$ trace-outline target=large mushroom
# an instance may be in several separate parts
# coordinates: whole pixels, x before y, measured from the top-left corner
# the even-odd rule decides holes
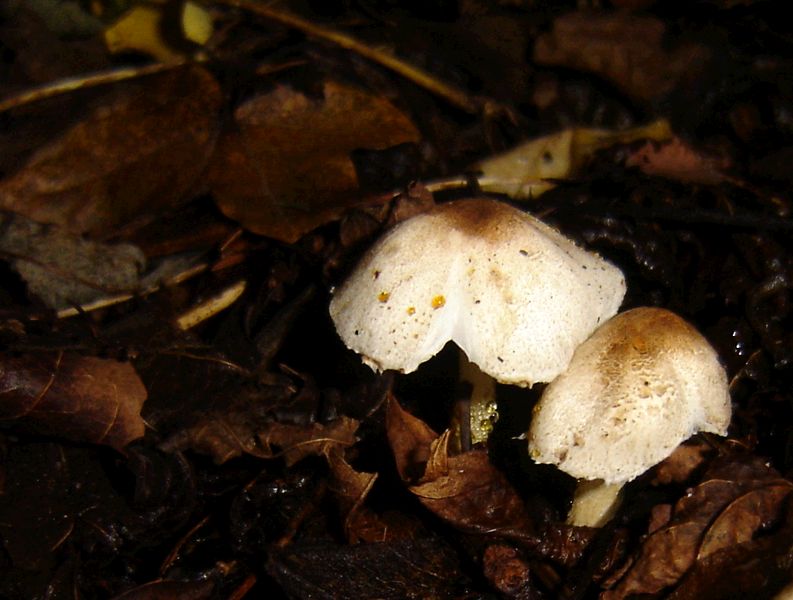
[[[670,455],[677,446],[700,430],[725,436],[731,417],[731,405],[726,374],[714,349],[692,325],[668,310],[644,307],[622,313],[606,322],[576,350],[568,369],[547,387],[535,408],[529,432],[529,453],[536,462],[553,464],[580,480],[568,521],[573,525],[599,526],[607,522],[618,504],[621,487]]]
[[[473,364],[500,382],[524,386],[550,381],[566,368],[575,349],[601,323],[616,313],[626,290],[622,271],[595,254],[586,251],[543,222],[503,202],[487,199],[467,199],[441,204],[392,228],[369,250],[345,282],[334,293],[329,310],[341,339],[376,371],[391,369],[408,373],[439,352],[448,341],[454,341]]]

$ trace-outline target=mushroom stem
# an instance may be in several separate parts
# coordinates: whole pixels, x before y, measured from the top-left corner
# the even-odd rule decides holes
[[[624,485],[620,483],[614,484],[606,484],[602,479],[590,480],[580,479],[577,485],[572,505],[566,522],[570,525],[592,527],[601,527],[611,519],[619,506],[621,500],[620,493]]]
[[[471,389],[469,398],[465,401],[469,403],[468,416],[468,426],[470,430],[470,442],[472,446],[478,443],[486,442],[493,428],[493,423],[498,419],[496,393],[496,381],[490,376],[480,370],[478,366],[470,361],[463,352],[459,350],[459,377],[460,381],[469,385]]]

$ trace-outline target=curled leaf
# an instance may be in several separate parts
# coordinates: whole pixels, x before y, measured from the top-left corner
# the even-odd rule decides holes
[[[356,199],[358,180],[350,154],[355,149],[381,149],[418,140],[418,132],[410,120],[385,98],[345,84],[329,81],[324,84],[322,99],[315,99],[281,85],[270,93],[253,98],[235,111],[236,130],[221,138],[215,159],[209,171],[209,184],[222,211],[251,231],[291,243],[310,230],[335,218]]]
[[[656,530],[645,539],[634,563],[614,589],[604,592],[603,598],[617,600],[637,594],[653,594],[677,584],[691,570],[701,570],[706,563],[719,564],[718,555],[750,542],[766,528],[778,520],[793,489],[793,483],[782,478],[757,458],[732,460],[718,465],[707,472],[702,481],[676,503],[669,523]]]
[[[464,531],[484,533],[526,531],[534,531],[534,524],[527,513],[522,500],[503,474],[490,462],[486,451],[476,450],[453,456],[448,455],[449,431],[438,437],[421,421],[403,410],[392,397],[389,403],[387,425],[389,441],[400,473],[406,481],[411,479],[405,475],[420,471],[423,464],[423,475],[409,489],[428,509],[443,519]]]
[[[132,365],[112,360],[61,353],[54,355],[33,355],[13,356],[6,354],[0,355],[0,421],[13,421],[15,425],[46,434],[57,435],[76,441],[98,443],[121,449],[129,442],[142,436],[146,427],[139,413],[148,394]]]

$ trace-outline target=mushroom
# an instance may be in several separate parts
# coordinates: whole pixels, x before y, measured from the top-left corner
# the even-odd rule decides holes
[[[596,255],[586,251],[543,222],[503,202],[487,199],[467,199],[441,204],[392,228],[368,251],[346,281],[334,292],[329,311],[342,341],[376,371],[391,369],[409,373],[440,351],[449,340],[455,342],[473,364],[500,382],[524,386],[549,381],[565,369],[575,349],[600,323],[616,313],[626,290],[622,271]]]
[[[547,387],[535,408],[529,432],[529,453],[536,462],[555,464],[563,471],[580,479],[568,520],[573,525],[600,526],[609,520],[618,504],[619,492],[624,485],[670,455],[678,445],[699,431],[725,435],[731,418],[731,405],[726,374],[714,349],[692,325],[668,310],[644,307],[621,313],[605,323],[576,350],[568,369]]]

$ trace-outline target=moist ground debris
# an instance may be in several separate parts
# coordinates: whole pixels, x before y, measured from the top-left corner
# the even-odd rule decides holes
[[[58,0],[0,5],[0,597],[105,599],[348,598],[675,599],[774,598],[793,581],[793,204],[790,191],[793,148],[793,38],[780,2],[708,0],[679,5],[652,0],[548,3],[523,1],[311,2]],[[671,310],[693,325],[717,351],[728,378],[733,417],[727,435],[697,434],[655,467],[626,484],[613,517],[602,527],[576,527],[565,522],[577,481],[552,466],[534,464],[525,437],[543,387],[496,386],[499,416],[474,425],[464,417],[472,386],[460,381],[459,352],[450,344],[412,373],[374,372],[339,339],[329,313],[330,299],[370,246],[391,227],[440,203],[484,195],[529,212],[623,271],[628,289],[620,311],[649,306]],[[471,444],[471,426],[490,432],[486,442]],[[378,290],[379,303],[389,306],[390,290]],[[435,311],[454,305],[439,293]]]

